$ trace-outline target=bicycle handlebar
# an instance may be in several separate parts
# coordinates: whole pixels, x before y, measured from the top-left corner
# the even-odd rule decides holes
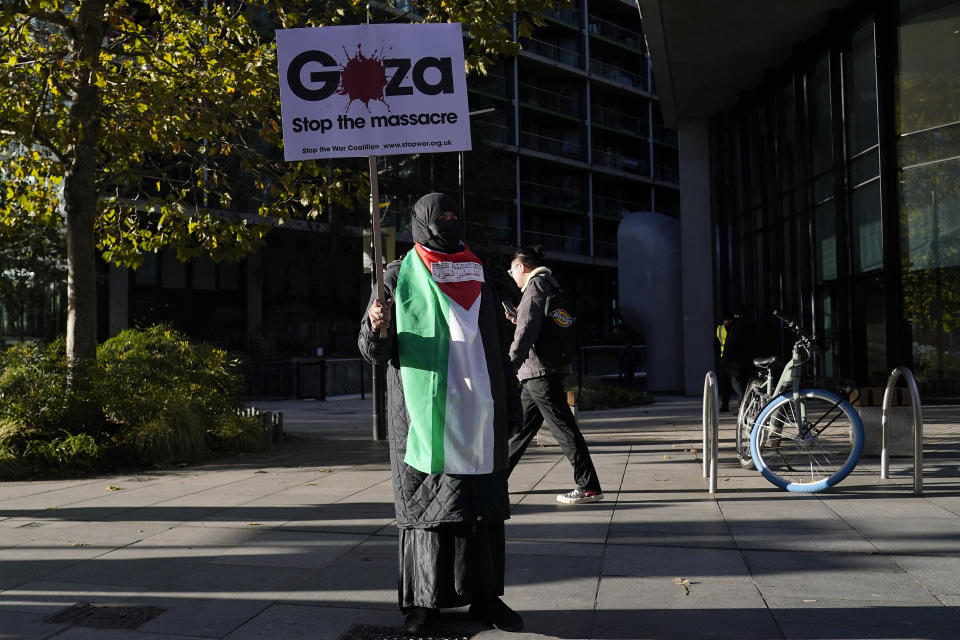
[[[799,323],[791,319],[786,317],[779,312],[779,310],[773,310],[772,315],[777,318],[796,334],[800,337],[802,335]]]
[[[798,342],[803,344],[806,347],[818,351],[822,351],[816,344],[815,337],[805,336],[798,322],[783,315],[777,310],[773,310],[772,314],[782,322],[789,329],[797,336]]]

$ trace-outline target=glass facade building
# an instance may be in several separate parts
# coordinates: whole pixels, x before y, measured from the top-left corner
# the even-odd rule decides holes
[[[781,353],[781,332],[764,311],[779,308],[829,340],[822,364],[826,374],[852,378],[860,385],[882,385],[893,366],[910,366],[925,396],[960,396],[960,2],[953,0],[861,1],[829,14],[825,29],[795,47],[789,63],[765,73],[762,83],[741,94],[736,103],[709,116],[717,306],[740,303],[748,307],[764,329],[766,346]]]
[[[380,202],[390,202],[381,224],[394,229],[398,257],[412,245],[409,213],[418,197],[433,190],[463,195],[467,242],[484,260],[492,280],[501,274],[518,246],[538,243],[567,289],[579,296],[591,337],[601,344],[623,339],[623,325],[617,308],[617,229],[625,211],[656,211],[672,217],[679,216],[677,133],[663,125],[637,5],[631,0],[576,0],[570,7],[544,15],[544,25],[520,40],[522,52],[489,68],[488,74],[468,76],[473,151],[385,156],[378,158]],[[329,209],[318,221],[291,221],[272,231],[264,248],[238,265],[214,265],[200,258],[182,265],[171,252],[149,256],[137,272],[109,271],[109,309],[101,310],[101,340],[126,327],[166,322],[194,336],[258,358],[286,358],[314,354],[319,346],[329,355],[356,355],[356,322],[369,297],[370,275],[363,272],[364,228],[370,225],[368,210]],[[415,19],[414,5],[373,3],[373,20],[386,22]],[[336,164],[365,172],[368,163],[362,159],[339,159]]]

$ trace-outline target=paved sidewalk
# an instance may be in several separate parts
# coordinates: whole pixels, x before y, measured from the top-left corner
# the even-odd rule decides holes
[[[605,502],[575,507],[555,504],[554,495],[572,488],[572,470],[557,448],[532,448],[512,477],[513,518],[508,522],[507,603],[522,613],[527,628],[521,635],[488,630],[468,620],[462,609],[445,614],[434,637],[518,638],[960,638],[960,448],[957,407],[925,407],[929,446],[924,497],[913,497],[909,458],[893,460],[894,480],[880,481],[878,459],[867,459],[833,492],[811,496],[777,491],[754,471],[742,470],[731,455],[733,418],[722,417],[719,493],[709,496],[700,466],[700,400],[660,397],[655,405],[627,410],[582,413],[580,418],[606,493]],[[260,408],[284,411],[286,431],[294,436],[269,452],[184,468],[68,481],[0,483],[0,638],[35,639],[338,639],[353,624],[400,627],[396,598],[396,537],[386,445],[372,442],[369,401],[259,403]],[[99,606],[89,612],[124,623],[132,614],[155,615],[132,630],[107,630],[47,619],[80,602],[136,606],[135,611]]]

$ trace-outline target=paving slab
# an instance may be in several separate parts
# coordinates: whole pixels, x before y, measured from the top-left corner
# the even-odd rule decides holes
[[[280,638],[287,640],[337,640],[351,625],[358,624],[399,627],[402,621],[397,611],[379,611],[336,606],[276,604],[264,610],[255,617],[238,629],[224,637],[228,640],[276,640]]]
[[[605,613],[598,616],[598,627],[595,637],[642,638],[773,638],[780,637],[775,624],[760,594],[754,585],[748,582],[733,582],[714,578],[694,579],[685,585],[678,583],[678,579],[605,576],[600,585],[597,600],[598,611]]]
[[[706,578],[724,580],[749,581],[752,579],[740,551],[704,548],[698,549],[609,544],[604,555],[603,576],[616,576],[683,578],[702,580]]]
[[[80,602],[94,603],[121,602],[139,597],[143,590],[134,590],[122,585],[93,585],[77,583],[53,582],[38,580],[4,591],[0,604],[0,610],[37,614],[42,618],[55,614]]]
[[[865,638],[888,639],[914,638],[935,639],[956,638],[960,622],[960,614],[949,607],[905,604],[901,602],[859,601],[850,599],[806,598],[774,598],[768,603],[772,613],[787,638],[816,638],[861,639]]]
[[[70,629],[67,625],[56,625],[43,623],[40,617],[32,613],[25,613],[18,611],[11,611],[0,609],[0,637],[22,640],[39,640],[48,638],[60,631]]]
[[[441,629],[487,640],[574,638],[956,638],[960,623],[960,442],[955,407],[946,411],[931,440],[924,497],[912,497],[912,477],[899,462],[893,480],[880,481],[875,461],[867,460],[833,492],[799,496],[775,489],[755,471],[742,469],[731,453],[733,418],[722,416],[718,494],[708,495],[701,465],[700,399],[665,397],[644,408],[579,413],[579,419],[604,487],[604,502],[579,506],[557,505],[555,496],[572,488],[572,469],[557,447],[532,447],[511,478],[512,517],[507,523],[506,601],[525,617],[525,633],[513,634],[488,629],[467,618],[465,609],[447,611],[440,617]],[[176,640],[182,638],[338,638],[354,622],[397,628],[403,623],[396,601],[397,539],[387,447],[370,441],[370,401],[294,402],[263,404],[285,412],[285,425],[292,438],[269,451],[193,466],[72,480],[0,484],[0,638]],[[43,618],[82,601],[160,606],[168,611],[134,630],[110,631],[44,623]]]

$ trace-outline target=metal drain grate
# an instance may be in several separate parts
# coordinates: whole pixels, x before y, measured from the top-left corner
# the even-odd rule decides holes
[[[359,624],[353,624],[337,640],[469,640],[473,635],[460,633],[448,633],[412,634],[399,627],[393,627]]]
[[[43,620],[46,623],[54,623],[103,629],[134,629],[167,610],[158,607],[140,606],[110,603],[93,604],[84,602],[80,602]]]

